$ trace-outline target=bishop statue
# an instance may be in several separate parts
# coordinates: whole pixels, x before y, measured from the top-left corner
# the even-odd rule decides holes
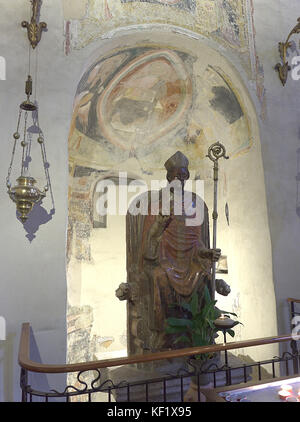
[[[220,249],[210,249],[210,242],[208,209],[203,199],[194,193],[185,191],[185,182],[189,179],[188,160],[179,150],[164,163],[167,171],[167,186],[159,191],[157,196],[153,195],[153,191],[146,192],[137,198],[137,202],[147,201],[147,213],[137,215],[128,210],[126,220],[127,266],[127,282],[121,284],[116,292],[116,296],[121,300],[127,300],[127,320],[128,354],[133,355],[150,352],[156,352],[175,348],[173,336],[165,333],[166,319],[170,316],[183,316],[177,314],[184,311],[179,305],[189,300],[194,292],[198,293],[199,307],[203,306],[203,298],[205,285],[213,297],[212,268],[213,262],[218,261],[221,253]],[[229,295],[230,287],[222,280],[216,280],[216,291],[223,295]],[[169,198],[169,209],[166,210],[165,198]],[[197,214],[201,213],[201,219]]]

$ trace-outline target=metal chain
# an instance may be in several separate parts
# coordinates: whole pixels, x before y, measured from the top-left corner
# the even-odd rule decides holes
[[[14,161],[16,146],[17,141],[19,138],[19,129],[22,112],[22,109],[20,109],[18,119],[16,132],[14,134],[14,141],[11,159],[6,180],[6,184],[9,189],[11,185],[10,178],[11,173],[12,169],[12,166]]]
[[[36,103],[37,96],[37,92],[38,76],[38,59],[39,45],[37,45],[35,53],[35,72],[34,79],[35,77],[34,88],[34,102]]]
[[[24,131],[23,146],[22,144],[23,149],[22,154],[22,163],[21,172],[21,176],[24,176],[25,166],[25,154],[26,140],[27,122],[28,113],[26,110],[25,116]]]
[[[31,46],[29,43],[29,49],[28,64],[28,75],[32,74],[30,73],[31,71]]]
[[[45,189],[48,190],[49,186],[49,175],[47,167],[46,150],[45,151],[44,138],[42,132],[40,132],[39,136],[38,141],[40,144],[44,170],[45,173],[46,183]]]
[[[31,154],[32,138],[32,134],[29,132],[28,131],[27,138],[26,146],[25,157],[25,161],[27,162],[26,173],[30,172],[29,171],[29,166],[30,162],[29,159],[31,158]]]
[[[45,192],[49,190],[50,192],[52,204],[52,208],[54,211],[55,207],[53,193],[52,191],[50,178],[47,159],[46,153],[45,142],[45,140],[42,132],[40,131],[38,142],[39,142],[41,147],[41,151],[44,169],[45,174],[46,182],[47,183],[44,189]]]

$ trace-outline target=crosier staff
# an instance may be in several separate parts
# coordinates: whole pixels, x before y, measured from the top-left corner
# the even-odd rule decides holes
[[[217,210],[218,198],[218,170],[219,172],[218,160],[223,157],[226,159],[230,159],[226,154],[226,150],[224,146],[220,142],[216,142],[209,147],[207,156],[214,164],[213,170],[214,172],[214,200],[212,217],[213,219],[213,249],[216,250],[217,230],[217,224],[218,214]],[[215,295],[216,281],[215,283],[216,271],[216,263],[213,259],[212,266],[212,288],[213,296]]]

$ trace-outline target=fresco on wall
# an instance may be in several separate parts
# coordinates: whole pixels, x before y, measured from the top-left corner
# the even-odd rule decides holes
[[[172,25],[187,29],[212,39],[226,48],[230,49],[238,54],[239,60],[249,78],[255,81],[258,99],[261,105],[261,117],[264,118],[266,113],[264,81],[264,73],[256,52],[255,39],[255,31],[253,19],[253,0],[119,0],[115,1],[103,0],[85,0],[85,8],[80,4],[80,14],[76,20],[73,15],[69,15],[65,10],[65,25],[64,29],[65,43],[65,55],[69,54],[74,50],[83,48],[106,33],[119,27],[151,23],[156,23]]]
[[[100,95],[94,95],[94,101],[90,101],[79,108],[78,113],[77,128],[85,134],[97,140],[104,139],[110,143],[124,150],[131,150],[148,145],[173,129],[183,117],[191,105],[192,98],[191,81],[179,56],[171,51],[158,50],[146,52],[139,54],[133,50],[129,53],[133,60],[128,61],[121,67],[116,67],[116,60],[108,59],[109,65],[105,61],[97,65],[96,72],[93,68],[87,82],[91,86],[85,97],[93,91],[93,87],[97,84],[97,92],[101,91]],[[109,79],[104,80],[105,75],[104,67],[109,67]],[[127,55],[121,53],[120,61]],[[82,95],[79,94],[78,99],[82,100]],[[102,79],[98,80],[100,74]]]
[[[71,19],[65,13],[65,35],[68,46],[67,53],[74,49],[80,49],[109,30],[121,26],[154,22],[180,26],[219,40],[234,48],[239,48],[240,53],[245,53],[249,55],[251,48],[248,44],[249,40],[248,33],[249,18],[251,17],[251,0],[125,0],[111,1],[107,0],[86,0],[86,13],[77,19]]]
[[[161,150],[178,148],[188,156],[192,167],[198,167],[212,141],[223,138],[229,154],[234,157],[248,150],[252,143],[248,122],[243,110],[243,105],[220,70],[208,65],[205,72],[198,70],[204,61],[182,52],[168,49],[142,47],[125,49],[95,61],[81,79],[76,95],[69,142],[70,157],[76,161],[93,163],[96,169],[101,167],[104,161],[108,165],[125,162],[129,159],[136,160],[141,171],[148,174],[151,168],[160,168],[163,162],[157,152]]]
[[[173,6],[178,7],[178,8],[183,10],[194,11],[195,9],[196,4],[196,0],[121,0],[122,3],[138,2],[142,3],[144,2],[156,4],[160,4],[169,6]]]
[[[242,40],[244,29],[245,22],[243,22],[243,2],[239,1],[234,2],[227,0],[219,0],[215,3],[218,8],[219,20],[219,26],[215,33],[222,37],[222,36],[231,44],[242,48]]]

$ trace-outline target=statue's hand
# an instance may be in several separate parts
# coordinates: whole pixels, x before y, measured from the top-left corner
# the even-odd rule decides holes
[[[221,255],[221,249],[201,249],[199,252],[199,256],[203,258],[209,259],[215,262],[217,262],[219,259]]]
[[[216,279],[216,289],[217,293],[218,293],[223,296],[227,296],[231,291],[231,289],[229,285],[222,279]]]
[[[117,298],[121,301],[126,300],[131,300],[131,289],[129,284],[127,283],[121,283],[119,287],[116,291],[115,294]]]
[[[156,237],[158,238],[162,236],[163,232],[168,224],[170,219],[170,215],[165,215],[159,214],[156,218],[156,219],[152,226],[150,230],[150,236],[152,237]]]

